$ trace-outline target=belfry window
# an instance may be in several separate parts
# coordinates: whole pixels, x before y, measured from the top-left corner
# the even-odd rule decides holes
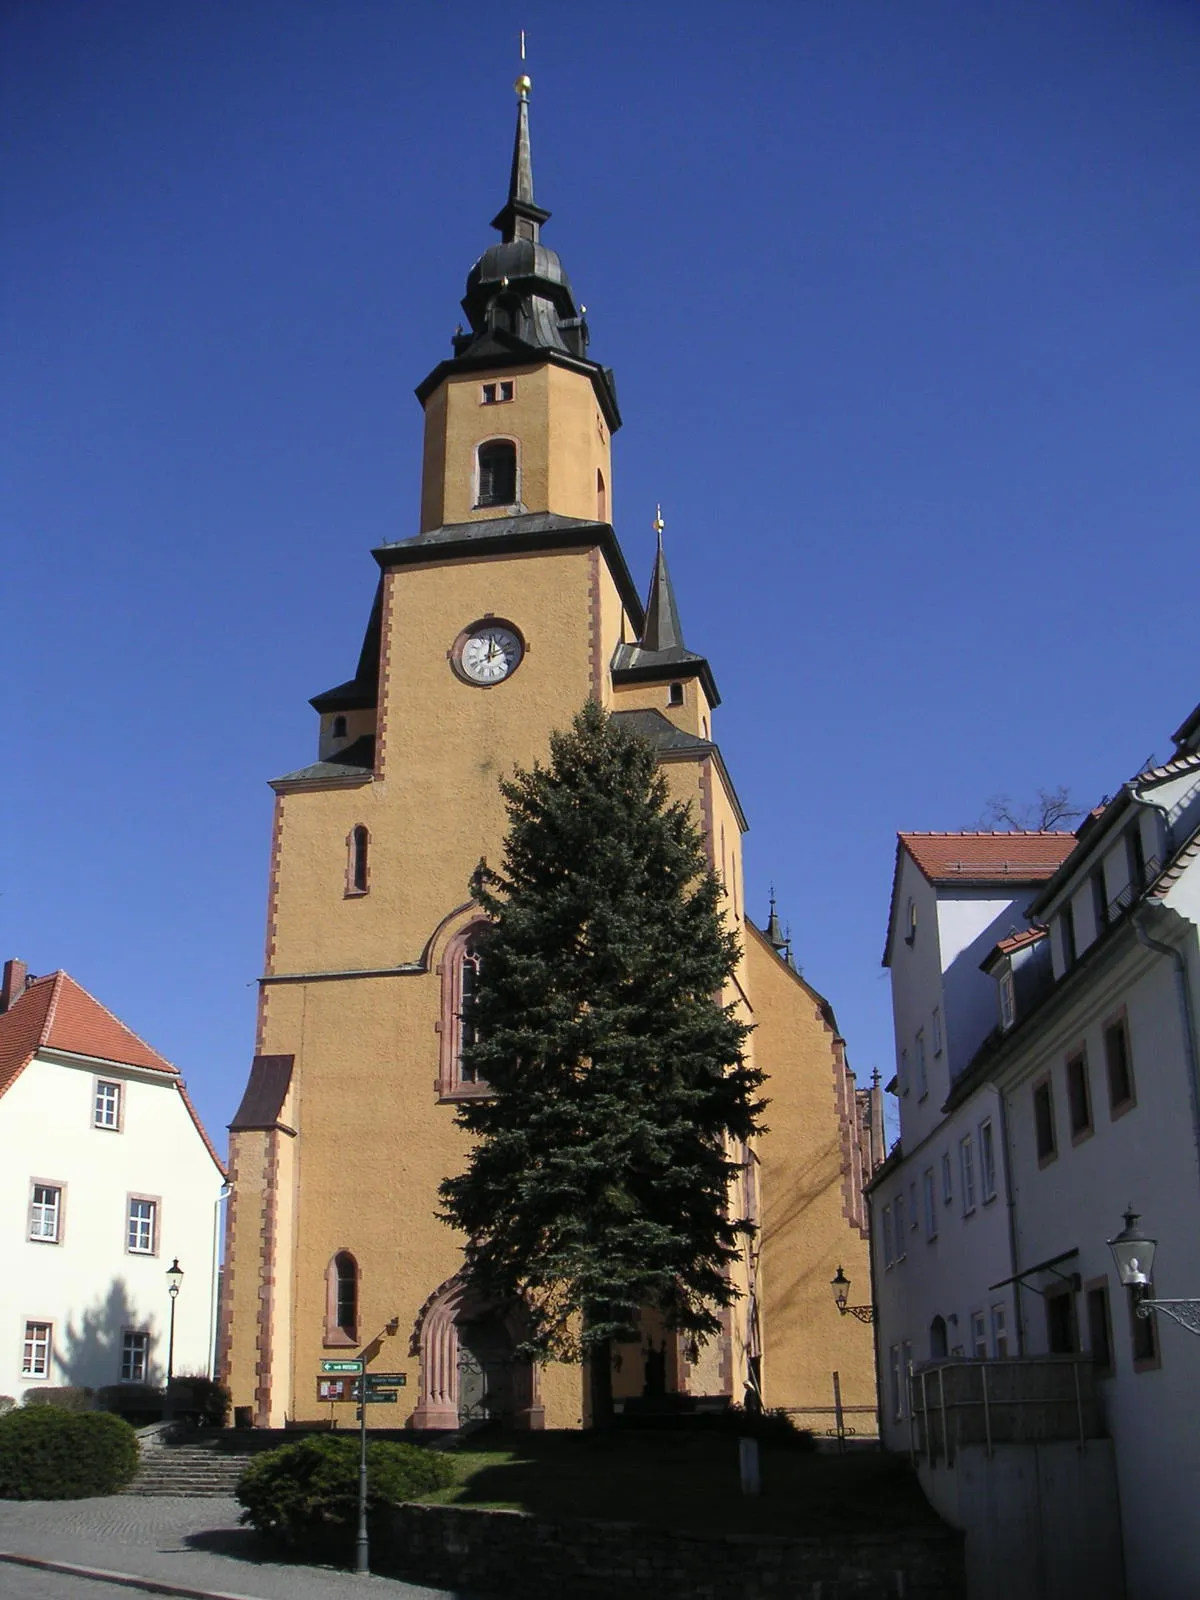
[[[481,403],[486,405],[501,403],[513,400],[515,396],[515,381],[490,382],[482,385],[481,396]]]
[[[368,891],[369,883],[368,878],[369,832],[365,826],[357,825],[352,830],[348,841],[349,851],[346,894],[350,896],[365,895]]]
[[[336,739],[345,738],[347,730],[347,721],[345,716],[340,714],[334,717],[332,727],[332,737]]]
[[[346,1251],[339,1251],[331,1260],[326,1271],[326,1290],[327,1292],[324,1345],[352,1346],[357,1343],[359,1275],[358,1265],[353,1255]]]
[[[516,503],[516,446],[511,440],[492,440],[478,446],[478,494],[477,503],[478,507],[508,506]]]

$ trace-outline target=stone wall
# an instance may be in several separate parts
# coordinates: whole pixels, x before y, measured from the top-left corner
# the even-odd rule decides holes
[[[517,1512],[473,1510],[443,1506],[405,1505],[395,1508],[373,1537],[371,1569],[434,1585],[520,1595],[530,1600],[646,1600],[753,1600],[899,1600],[962,1600],[966,1593],[961,1537],[950,1530],[795,1538],[673,1534],[634,1525],[573,1521],[549,1522]]]

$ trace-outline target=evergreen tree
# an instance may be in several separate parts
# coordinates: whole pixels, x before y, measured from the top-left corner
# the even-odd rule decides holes
[[[520,1297],[530,1310],[530,1351],[563,1359],[591,1358],[594,1421],[609,1410],[609,1350],[613,1340],[635,1338],[638,1308],[657,1306],[671,1326],[705,1339],[721,1327],[716,1312],[737,1296],[726,1272],[751,1224],[728,1210],[733,1199],[731,1148],[760,1130],[762,1074],[741,1059],[748,1028],[717,997],[734,968],[739,950],[718,909],[721,892],[686,804],[671,801],[651,745],[621,728],[593,701],[576,717],[571,731],[552,735],[550,764],[519,772],[502,787],[510,819],[501,872],[481,863],[472,881],[472,895],[493,921],[480,943],[480,969],[463,1062],[490,1085],[491,1096],[462,1103],[457,1120],[475,1139],[466,1172],[441,1184],[443,1218],[467,1234],[467,1267],[480,1288],[502,1301]]]

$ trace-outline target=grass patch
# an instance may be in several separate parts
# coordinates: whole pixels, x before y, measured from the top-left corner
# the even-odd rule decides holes
[[[840,1456],[761,1445],[762,1494],[755,1500],[741,1497],[737,1439],[699,1432],[618,1430],[612,1433],[558,1432],[474,1435],[469,1449],[447,1453],[459,1472],[456,1484],[423,1497],[424,1501],[468,1507],[519,1510],[549,1519],[583,1517],[685,1531],[791,1536],[837,1531],[874,1531],[943,1526],[927,1503],[905,1458],[860,1450]]]

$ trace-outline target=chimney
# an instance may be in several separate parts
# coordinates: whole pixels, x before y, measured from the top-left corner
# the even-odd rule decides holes
[[[0,980],[0,1014],[6,1013],[25,991],[27,980],[27,968],[24,962],[16,959],[12,959],[5,962],[3,969],[3,976]]]

